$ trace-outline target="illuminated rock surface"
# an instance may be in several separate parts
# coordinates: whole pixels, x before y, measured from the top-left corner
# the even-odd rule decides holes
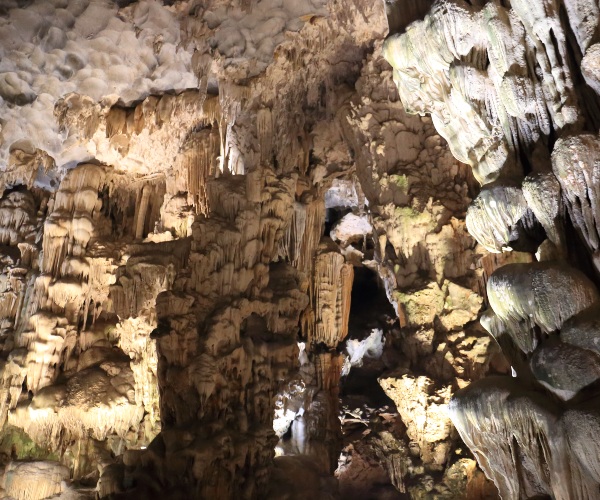
[[[383,50],[392,67],[402,101],[413,112],[430,114],[439,133],[447,139],[454,155],[469,164],[483,187],[467,211],[467,226],[471,234],[490,252],[504,253],[496,261],[483,257],[486,302],[490,307],[481,317],[481,323],[501,346],[516,378],[491,378],[474,383],[455,394],[450,403],[452,421],[488,477],[494,481],[502,498],[597,498],[600,493],[595,454],[595,435],[599,362],[597,347],[598,329],[598,158],[598,52],[596,43],[599,15],[597,6],[589,2],[541,2],[491,2],[474,4],[458,1],[436,2],[422,19],[387,39]],[[513,251],[528,252],[529,258],[523,259]]]
[[[598,381],[600,374],[600,230],[599,153],[600,99],[599,7],[587,1],[465,2],[459,0],[400,2],[249,0],[6,0],[0,6],[0,497],[13,499],[160,498],[183,499],[465,499],[524,498],[593,499],[600,497]]]

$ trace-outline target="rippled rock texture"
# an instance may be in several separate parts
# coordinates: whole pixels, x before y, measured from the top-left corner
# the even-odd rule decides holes
[[[598,139],[597,49],[598,7],[590,2],[492,2],[474,4],[454,1],[435,2],[425,17],[387,39],[383,50],[392,67],[403,105],[413,113],[430,114],[438,132],[447,139],[454,156],[469,164],[482,188],[468,209],[466,220],[470,234],[489,251],[503,255],[485,271],[487,309],[480,322],[497,341],[512,367],[513,378],[487,378],[455,393],[450,403],[451,420],[489,478],[493,480],[502,498],[596,498],[600,494],[594,446],[594,430],[600,360],[596,346],[598,335],[598,231],[597,160]]]

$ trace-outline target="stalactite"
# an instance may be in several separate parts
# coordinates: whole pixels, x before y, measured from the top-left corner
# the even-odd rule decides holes
[[[42,500],[60,494],[63,489],[61,483],[69,478],[69,472],[67,467],[55,463],[37,461],[39,462],[17,463],[10,464],[5,472],[0,486],[9,497],[18,500]]]
[[[263,108],[257,114],[257,130],[260,152],[261,158],[261,162],[265,163],[270,160],[272,150],[273,124],[271,110],[267,108]]]
[[[589,411],[600,366],[595,347],[595,312],[599,297],[595,286],[585,275],[588,267],[568,235],[571,223],[579,233],[594,266],[598,268],[594,181],[595,136],[580,131],[597,128],[587,103],[595,110],[597,96],[575,83],[583,77],[595,89],[593,38],[591,34],[598,22],[597,8],[582,2],[569,2],[561,8],[554,1],[516,2],[507,7],[491,0],[481,7],[455,2],[434,5],[424,19],[408,27],[406,33],[389,37],[385,48],[403,104],[411,111],[431,114],[436,128],[448,140],[455,156],[470,164],[483,187],[467,214],[467,227],[480,243],[492,252],[523,250],[531,253],[484,260],[483,280],[487,282],[487,297],[492,308],[483,315],[480,322],[498,340],[519,379],[487,379],[457,392],[450,405],[453,422],[488,476],[493,479],[502,498],[549,496],[556,498],[595,498],[599,486],[592,457],[596,448],[573,429],[579,426],[594,428],[595,415]],[[563,400],[567,411],[554,405],[551,393]],[[583,269],[584,273],[555,260],[568,260]],[[529,391],[523,387],[536,381],[544,387]],[[521,161],[530,174],[522,181]],[[545,235],[534,227],[538,222],[543,228]],[[580,61],[579,51],[588,58]]]
[[[558,421],[558,412],[556,407],[542,396],[533,392],[526,392],[515,379],[491,377],[459,392],[451,402],[450,409],[452,419],[464,440],[475,453],[482,468],[495,482],[503,498],[514,499],[535,494],[551,494],[557,498],[593,498],[597,488],[577,463],[570,459],[565,434]]]
[[[529,264],[508,264],[495,271],[490,278],[487,285],[487,293],[490,304],[517,344],[525,352],[532,352],[540,340],[535,336],[534,327],[540,328],[542,332],[549,333],[559,330],[564,322],[600,299],[600,295],[593,284],[579,271],[564,264],[542,262]],[[565,293],[569,293],[573,300],[563,301]]]
[[[354,273],[352,265],[345,262],[344,257],[337,252],[329,251],[324,247],[318,254],[315,260],[314,279],[310,294],[311,308],[305,315],[303,329],[309,344],[317,344],[322,343],[331,348],[335,346],[345,338],[348,332],[348,323],[353,277]]]
[[[600,238],[598,228],[600,224],[600,194],[598,190],[600,171],[598,167],[598,142],[595,136],[586,134],[560,140],[555,147],[552,158],[553,170],[559,181],[563,190],[566,204],[572,221],[582,236],[591,254],[596,269],[600,272]]]
[[[141,193],[141,197],[138,204],[137,203],[138,209],[136,218],[135,235],[136,239],[141,239],[144,234],[144,224],[148,209],[148,204],[150,195],[149,186],[143,186]]]
[[[492,184],[487,184],[468,209],[466,220],[467,227],[470,233],[489,251],[497,253],[510,248],[510,240],[515,237],[514,231],[517,224],[525,215],[528,208],[521,189],[511,186],[499,186]]]

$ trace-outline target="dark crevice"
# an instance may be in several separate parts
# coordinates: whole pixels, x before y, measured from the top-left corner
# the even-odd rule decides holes
[[[326,209],[325,218],[324,235],[328,236],[336,223],[342,219],[346,215],[352,212],[352,208],[340,207],[335,207]]]
[[[372,271],[364,267],[356,267],[352,291],[348,339],[361,341],[367,338],[374,329],[382,329],[385,334],[395,316],[395,312],[389,301],[377,275]],[[342,404],[346,398],[363,398],[370,404],[376,407],[386,405],[394,407],[393,403],[387,396],[379,384],[377,379],[387,368],[382,360],[369,360],[365,359],[363,366],[351,368],[350,372],[341,385]]]

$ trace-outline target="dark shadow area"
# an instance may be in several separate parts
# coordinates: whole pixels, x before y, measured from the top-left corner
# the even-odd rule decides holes
[[[326,208],[325,219],[324,235],[328,237],[334,225],[340,220],[347,214],[352,212],[352,209],[348,207],[332,207],[332,208]]]
[[[343,404],[366,404],[373,407],[388,406],[393,406],[393,402],[386,396],[377,379],[388,367],[386,367],[383,354],[387,333],[396,324],[396,314],[387,297],[383,285],[379,281],[379,277],[372,271],[365,267],[355,267],[352,293],[348,335],[346,345],[350,342],[363,342],[372,335],[374,330],[381,330],[383,343],[382,355],[378,357],[370,357],[368,353],[362,360],[361,366],[353,366],[347,376],[342,379],[340,395]]]
[[[417,20],[422,20],[429,11],[433,3],[433,0],[386,0],[385,3],[386,12],[390,34],[403,33],[409,24]]]
[[[349,333],[344,346],[345,353],[351,361],[347,360],[340,385],[341,418],[344,447],[340,456],[336,473],[338,478],[341,497],[350,500],[403,500],[409,498],[407,494],[399,492],[392,483],[389,473],[381,459],[381,433],[386,432],[401,435],[406,431],[398,416],[396,406],[379,385],[378,378],[385,372],[390,370],[394,357],[388,355],[394,348],[391,341],[397,322],[395,311],[389,302],[384,287],[376,273],[365,267],[355,267],[349,323]]]

